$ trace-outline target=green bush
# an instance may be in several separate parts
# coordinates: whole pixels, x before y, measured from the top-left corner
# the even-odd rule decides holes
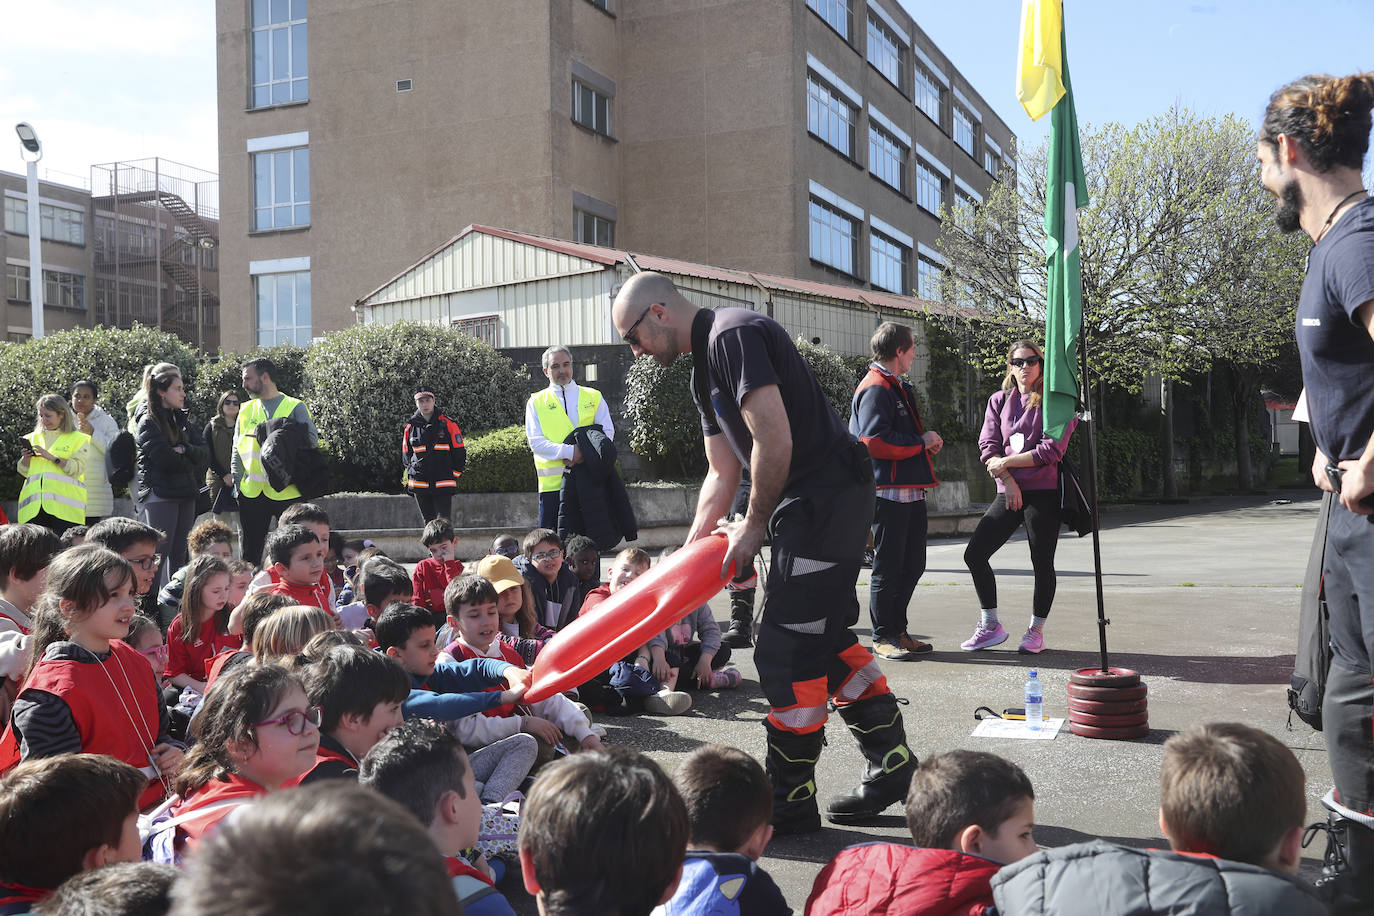
[[[626,393],[623,415],[630,432],[629,444],[632,451],[659,464],[661,474],[670,479],[701,479],[706,469],[700,417],[690,391],[692,359],[689,354],[675,360],[669,368],[660,367],[652,358],[641,357],[632,364],[626,375]]]
[[[391,325],[357,325],[329,335],[306,351],[305,372],[310,382],[304,394],[315,422],[336,458],[337,480],[349,490],[395,492],[400,489],[400,441],[405,422],[414,413],[413,390],[421,382],[434,386],[438,407],[464,429],[491,429],[521,422],[530,384],[526,373],[492,347],[454,329],[407,322]]]
[[[626,376],[626,395],[623,414],[630,431],[629,444],[634,452],[658,463],[662,474],[669,479],[700,479],[706,470],[700,419],[690,391],[691,355],[682,355],[665,369],[648,357],[641,357],[632,364]],[[815,375],[828,401],[847,423],[853,394],[857,384],[858,365],[823,347],[798,338],[795,344]]]
[[[85,377],[95,381],[100,389],[98,403],[123,427],[127,420],[125,405],[141,384],[143,365],[166,360],[181,367],[188,389],[195,390],[199,355],[173,334],[139,325],[130,329],[100,328],[63,331],[35,340],[6,345],[0,352],[0,467],[10,472],[18,461],[20,436],[32,431],[35,420],[34,402],[45,393],[55,392],[68,396],[72,383]],[[19,477],[0,479],[0,497],[15,498]]]
[[[466,470],[460,478],[458,488],[459,492],[525,492],[533,494],[538,486],[532,454],[525,436],[523,423],[466,436],[467,458]]]

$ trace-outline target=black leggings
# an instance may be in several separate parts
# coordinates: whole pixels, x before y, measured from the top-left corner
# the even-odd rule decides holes
[[[1008,509],[1005,494],[999,494],[978,524],[965,550],[964,561],[971,574],[981,607],[989,610],[997,607],[996,579],[989,561],[1024,521],[1026,526],[1034,574],[1033,614],[1038,617],[1048,617],[1056,589],[1055,555],[1061,522],[1058,490],[1023,490],[1023,509],[1013,511]]]

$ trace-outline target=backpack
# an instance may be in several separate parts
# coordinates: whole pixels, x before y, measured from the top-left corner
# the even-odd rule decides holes
[[[1287,693],[1290,717],[1295,714],[1317,731],[1322,730],[1322,705],[1328,672],[1332,656],[1330,645],[1329,614],[1324,592],[1323,566],[1329,516],[1334,494],[1324,491],[1301,594],[1299,628],[1294,667]]]
[[[107,477],[112,488],[115,492],[128,485],[134,479],[137,453],[137,446],[135,436],[127,430],[123,430],[112,440],[105,454]]]

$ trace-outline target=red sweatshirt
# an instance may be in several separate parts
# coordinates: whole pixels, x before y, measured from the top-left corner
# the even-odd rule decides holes
[[[425,558],[418,563],[412,576],[414,603],[434,613],[443,614],[446,610],[443,597],[444,591],[450,581],[462,575],[465,566],[458,560],[446,561],[442,563],[432,558]]]
[[[198,681],[207,681],[207,663],[216,655],[229,649],[236,649],[242,646],[242,637],[217,631],[213,616],[202,623],[193,641],[189,644],[184,640],[181,619],[179,615],[172,623],[168,632],[168,657],[163,676],[168,678],[185,674]]]

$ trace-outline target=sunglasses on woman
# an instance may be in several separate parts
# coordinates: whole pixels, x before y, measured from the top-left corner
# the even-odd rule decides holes
[[[1014,357],[1009,360],[1010,365],[1015,368],[1032,367],[1039,365],[1042,361],[1041,357],[1037,356],[1033,356],[1024,358]]]

